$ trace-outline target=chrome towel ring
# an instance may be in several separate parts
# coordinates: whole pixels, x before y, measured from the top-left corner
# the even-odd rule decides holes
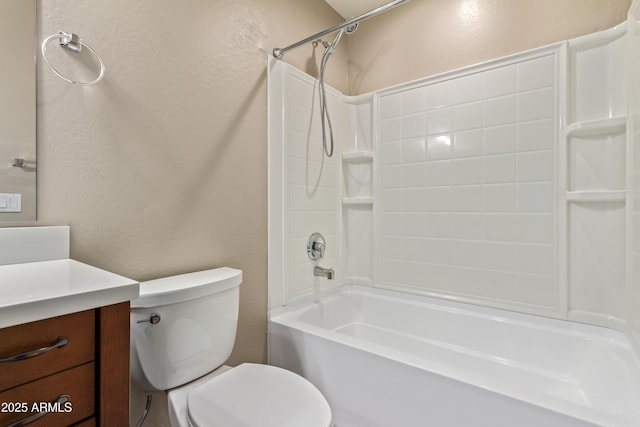
[[[70,83],[82,86],[94,85],[98,83],[103,79],[105,72],[105,67],[103,62],[95,50],[75,34],[71,33],[69,34],[61,31],[57,34],[55,34],[48,37],[42,42],[41,50],[44,61],[48,66],[57,76]],[[86,82],[76,81],[64,75],[56,69],[49,61],[46,54],[48,46],[51,42],[52,41],[58,39],[61,47],[69,49],[75,52],[81,52],[82,46],[87,49],[95,56],[99,63],[100,67],[100,72],[96,79]]]

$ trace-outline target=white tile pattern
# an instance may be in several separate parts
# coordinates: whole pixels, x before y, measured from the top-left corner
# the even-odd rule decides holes
[[[329,106],[336,144],[334,155],[330,158],[324,155],[316,81],[292,67],[286,66],[284,76],[283,122],[284,146],[284,185],[286,189],[284,193],[284,270],[284,302],[290,302],[299,297],[311,294],[319,282],[323,288],[336,283],[313,277],[313,268],[315,263],[308,258],[306,250],[308,237],[314,232],[321,232],[327,241],[325,256],[320,265],[338,270],[340,251],[338,218],[339,196],[339,167],[340,151],[338,144],[342,123],[342,105],[339,92],[327,89]]]
[[[286,65],[283,80],[283,211],[283,296],[278,300],[287,303],[313,292],[316,286],[305,250],[307,236],[316,230],[324,233],[331,248],[323,265],[336,267],[346,282],[369,283],[373,274],[374,284],[516,310],[617,327],[624,318],[640,344],[640,321],[638,316],[640,256],[640,201],[640,150],[632,146],[640,139],[639,105],[631,105],[632,116],[623,118],[625,107],[618,62],[624,55],[624,39],[613,34],[606,42],[586,40],[541,49],[375,93],[376,104],[331,92],[332,116],[341,136],[337,156],[327,160],[322,154],[318,108],[313,79]],[[564,72],[568,71],[566,117],[563,110]],[[358,160],[358,153],[372,151],[376,159]],[[348,198],[362,198],[362,204],[349,204]],[[627,227],[632,241],[624,251]],[[629,92],[638,94],[640,85],[634,82]],[[340,150],[356,156],[341,160]],[[567,125],[565,139],[560,131],[561,124]],[[625,141],[632,134],[634,144]]]
[[[379,170],[377,210],[377,283],[415,288],[445,295],[460,296],[473,300],[498,300],[507,304],[525,304],[551,310],[557,309],[554,254],[555,188],[555,134],[553,124],[557,122],[556,52],[547,52],[536,57],[433,83],[401,89],[381,95],[379,101]]]

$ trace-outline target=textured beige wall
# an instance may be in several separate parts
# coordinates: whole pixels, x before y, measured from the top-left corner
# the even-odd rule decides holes
[[[408,3],[363,23],[357,32],[348,37],[349,70],[349,90],[351,94],[360,94],[533,48],[609,28],[623,21],[632,0],[413,0]]]
[[[266,361],[267,279],[267,162],[266,57],[273,47],[287,45],[337,23],[342,19],[322,2],[315,0],[181,0],[105,0],[101,1],[51,0],[38,2],[39,40],[60,30],[77,33],[101,54],[107,68],[105,80],[93,88],[74,86],[59,79],[39,62],[38,73],[39,225],[70,224],[72,258],[139,280],[222,266],[235,267],[244,270],[237,341],[229,364]],[[91,78],[96,69],[89,55],[76,56],[51,46],[51,56],[61,70],[79,78]],[[332,85],[347,90],[346,54],[344,46],[332,60],[333,68],[328,77]],[[148,425],[169,426],[164,393],[156,395]],[[286,57],[298,66],[311,69],[312,48],[307,46]],[[144,406],[143,394],[136,390],[132,400],[132,419],[136,419]]]
[[[219,266],[230,266],[244,270],[238,336],[231,362],[265,361],[267,292],[267,167],[266,56],[276,44],[288,44],[342,20],[334,11],[320,1],[272,0],[148,0],[124,1],[49,0],[38,2],[39,40],[60,30],[77,33],[99,53],[107,66],[106,77],[98,86],[78,87],[59,79],[40,62],[38,67],[39,225],[70,224],[72,237],[71,257],[138,280],[143,280]],[[85,79],[96,69],[89,56],[77,57],[52,45],[50,51],[60,70]],[[338,66],[342,60],[342,80],[333,83],[346,89],[346,58],[332,60]],[[290,59],[303,64],[310,51],[300,51]]]

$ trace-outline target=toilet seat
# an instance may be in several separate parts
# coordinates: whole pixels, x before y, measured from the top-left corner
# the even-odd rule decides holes
[[[187,400],[188,423],[193,427],[227,427],[231,426],[254,427],[331,427],[331,411],[324,397],[308,380],[289,371],[273,366],[246,363],[225,372],[214,379],[206,382],[189,392]]]

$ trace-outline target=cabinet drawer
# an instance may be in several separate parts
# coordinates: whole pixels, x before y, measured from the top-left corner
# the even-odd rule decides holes
[[[95,364],[92,362],[0,393],[0,426],[4,426],[35,414],[40,411],[32,412],[34,404],[46,406],[46,402],[53,402],[61,396],[67,395],[69,404],[61,404],[59,408],[50,406],[44,411],[48,413],[35,423],[39,427],[57,427],[68,426],[93,415],[95,407],[95,387],[94,383],[95,369]],[[24,408],[29,412],[16,412]]]
[[[0,361],[0,391],[5,390],[54,373],[94,360],[95,350],[95,310],[81,312],[11,327],[0,330],[0,358],[5,360],[15,355],[39,349],[50,347],[59,342],[60,338],[65,338],[69,341],[64,347],[53,349],[38,356],[16,361]]]

